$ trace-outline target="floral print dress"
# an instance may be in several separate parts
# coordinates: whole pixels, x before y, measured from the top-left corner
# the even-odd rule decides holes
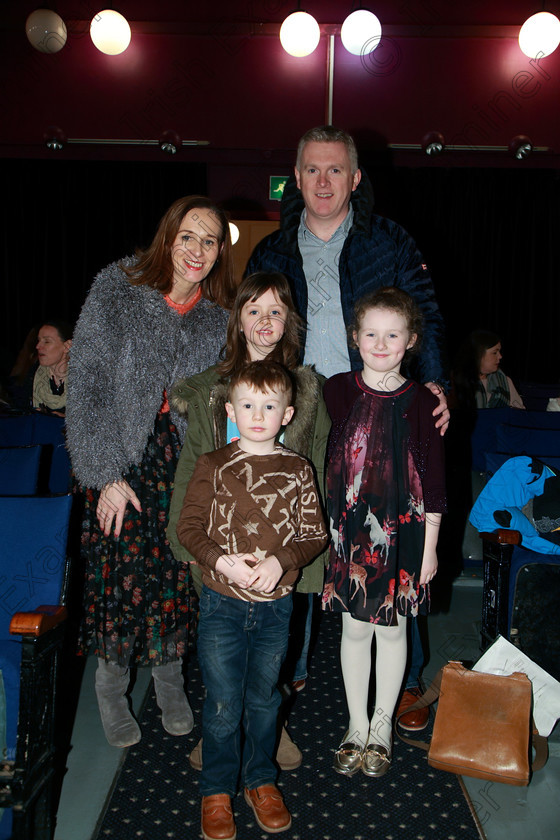
[[[157,415],[153,434],[149,438],[141,464],[132,468],[124,477],[138,497],[142,508],[141,514],[129,503],[126,510],[120,537],[105,536],[99,526],[96,514],[99,490],[85,489],[82,525],[82,552],[86,565],[85,610],[81,636],[81,648],[84,653],[91,649],[97,656],[125,666],[160,665],[175,660],[184,654],[189,615],[188,568],[174,559],[165,532],[175,470],[180,450],[179,437],[167,411]]]
[[[408,446],[409,430],[406,413],[419,385],[407,379],[396,391],[375,391],[366,386],[360,373],[356,374],[360,393],[352,406],[331,452],[327,471],[328,509],[332,540],[323,596],[323,609],[348,612],[356,619],[383,625],[395,625],[397,610],[403,617],[429,612],[429,588],[418,584],[424,547],[424,506],[421,482]]]
[[[140,501],[141,513],[128,502],[119,537],[105,536],[99,526],[96,513],[100,491],[81,487],[83,502],[81,550],[85,573],[84,613],[80,636],[80,650],[125,666],[160,666],[181,658],[185,654],[189,620],[189,574],[187,565],[175,560],[166,536],[166,529],[175,473],[181,448],[179,435],[170,417],[167,395],[163,393],[162,407],[155,420],[153,432],[148,439],[140,465],[134,465],[124,477]],[[166,303],[182,315],[191,310],[201,298],[200,290],[187,304],[177,304],[166,294]]]

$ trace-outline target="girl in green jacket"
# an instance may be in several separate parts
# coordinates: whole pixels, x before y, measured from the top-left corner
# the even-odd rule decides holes
[[[177,538],[176,528],[187,486],[198,457],[202,454],[224,446],[235,438],[237,430],[228,419],[225,407],[228,381],[232,374],[249,361],[257,361],[265,358],[279,362],[291,371],[296,385],[295,410],[294,418],[284,431],[281,441],[286,447],[309,459],[315,468],[318,485],[322,493],[324,486],[324,465],[330,422],[322,396],[323,379],[310,365],[300,365],[302,322],[296,311],[287,279],[280,273],[257,272],[242,280],[229,318],[223,361],[199,374],[180,381],[175,385],[170,398],[174,408],[188,418],[188,425],[176,472],[167,535],[176,559],[190,564],[195,589],[200,593],[202,576],[194,560]],[[313,593],[322,593],[326,551],[303,569],[294,598],[294,621],[288,656],[289,660],[297,660],[289,679],[295,692],[305,687],[313,608]],[[277,757],[282,769],[294,769],[301,761],[301,754],[292,743],[289,749],[284,729]],[[197,747],[191,757],[191,764],[196,767],[200,762]]]

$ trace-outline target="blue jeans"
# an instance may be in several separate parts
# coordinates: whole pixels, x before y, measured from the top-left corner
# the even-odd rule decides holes
[[[406,680],[406,689],[415,688],[419,687],[420,673],[424,663],[424,656],[421,638],[418,626],[418,619],[412,617],[408,619],[409,637],[410,665]]]
[[[197,649],[203,678],[207,693],[203,710],[203,737],[200,791],[203,796],[224,793],[235,796],[240,767],[242,784],[249,789],[276,782],[277,772],[274,757],[276,741],[278,711],[281,699],[277,686],[279,672],[286,653],[293,596],[265,602],[246,602],[219,594],[203,586],[199,606],[200,612]],[[245,737],[241,745],[241,727],[242,723]]]
[[[307,680],[308,675],[307,666],[308,668],[309,650],[311,638],[313,611],[313,593],[301,593],[294,596],[294,611],[298,611],[305,615],[305,622],[303,628],[303,636],[301,639],[301,651],[294,668],[294,672],[291,681]],[[299,622],[297,635],[301,637],[301,621]],[[297,647],[300,641],[300,638],[295,638],[294,643]]]

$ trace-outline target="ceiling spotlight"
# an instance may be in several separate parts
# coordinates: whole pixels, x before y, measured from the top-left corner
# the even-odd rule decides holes
[[[444,151],[445,145],[444,136],[439,132],[434,131],[425,135],[422,142],[422,147],[425,153],[430,156],[436,156],[440,154]]]
[[[533,15],[526,20],[520,30],[518,38],[520,48],[524,54],[531,58],[542,58],[554,52],[560,43],[560,20],[551,13],[543,11]]]
[[[178,133],[172,130],[167,130],[162,135],[159,140],[160,149],[167,154],[175,155],[182,145],[182,141]]]
[[[320,39],[320,31],[319,26],[314,17],[303,11],[296,11],[288,16],[284,21],[280,30],[280,39],[282,46],[287,53],[295,57],[304,57],[312,53],[316,48]]]
[[[522,160],[528,157],[533,150],[533,145],[529,137],[522,135],[518,135],[512,139],[509,144],[509,150],[517,160]]]
[[[44,141],[47,148],[52,151],[60,151],[63,149],[67,139],[62,129],[56,126],[49,126],[44,134]]]
[[[341,39],[344,46],[349,53],[356,55],[366,55],[374,51],[379,44],[381,39],[382,30],[380,22],[376,15],[369,11],[364,9],[358,9],[350,14],[345,20],[341,28]]]
[[[67,28],[62,18],[54,11],[47,9],[39,8],[32,12],[27,18],[25,26],[27,37],[32,46],[40,52],[53,54],[61,50],[67,42]]]
[[[98,50],[108,55],[116,55],[125,51],[130,44],[131,36],[131,31],[127,20],[119,13],[110,9],[106,9],[96,14],[92,20],[90,27],[90,35],[93,42]]]

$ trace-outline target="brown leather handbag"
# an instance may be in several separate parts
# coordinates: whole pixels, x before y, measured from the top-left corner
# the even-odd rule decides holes
[[[398,717],[395,723],[395,731],[405,743],[427,750],[429,763],[432,767],[458,774],[512,785],[523,786],[529,783],[531,772],[543,766],[547,756],[547,740],[534,731],[532,736],[537,758],[531,763],[530,749],[532,689],[531,682],[525,674],[517,672],[507,676],[482,673],[467,669],[459,662],[451,661],[440,670],[431,686],[415,704],[407,708],[402,714],[431,705],[437,699],[438,705],[430,743],[417,741],[402,735],[398,728]]]

